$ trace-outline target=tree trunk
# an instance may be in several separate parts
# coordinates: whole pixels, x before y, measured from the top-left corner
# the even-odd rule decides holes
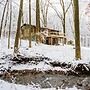
[[[9,2],[10,8],[10,22],[9,27],[8,40],[8,48],[10,48],[10,37],[11,31],[12,19],[12,1]]]
[[[62,20],[63,24],[63,29],[64,37],[67,37],[66,36],[66,14],[65,7],[64,0],[61,0],[60,2],[63,12],[63,22]],[[64,38],[64,44],[66,44],[66,39]]]
[[[45,3],[43,3],[43,0],[41,0],[41,4],[40,2],[41,6],[41,10],[42,18],[43,23],[42,23],[44,27],[47,27],[47,20],[48,16],[47,18],[48,14],[48,12],[50,1],[49,3],[50,0],[45,1]]]
[[[7,4],[8,2],[8,0],[7,0],[5,4],[2,17],[1,21],[0,32],[0,37],[1,39],[2,30],[4,18],[5,13]]]
[[[17,25],[17,30],[15,40],[14,49],[14,53],[17,53],[19,45],[20,32],[21,21],[22,15],[23,4],[23,0],[20,0],[20,4],[19,13]]]
[[[29,26],[30,24],[29,33],[29,48],[31,48],[31,38],[32,40],[31,35],[31,0],[29,0]]]
[[[63,21],[63,29],[64,37],[67,37],[66,36],[66,16],[64,12],[63,14],[63,18],[64,16]],[[66,44],[66,39],[64,38],[64,44]]]
[[[80,34],[79,21],[79,7],[78,0],[73,0],[74,8],[74,22],[75,36],[75,56],[77,60],[80,59],[81,59],[81,55],[80,44]]]
[[[9,1],[7,4],[7,10],[5,20],[4,28],[3,33],[4,38],[6,34],[6,28],[8,19],[9,13],[8,9],[9,11]]]
[[[40,42],[39,37],[39,35],[38,35],[40,31],[40,9],[39,4],[39,0],[36,0],[36,34],[37,32],[36,38],[36,42],[39,43]]]

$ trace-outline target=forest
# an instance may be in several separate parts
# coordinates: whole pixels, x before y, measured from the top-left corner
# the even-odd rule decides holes
[[[0,0],[0,90],[54,90],[90,90],[90,54],[90,1],[88,0]]]

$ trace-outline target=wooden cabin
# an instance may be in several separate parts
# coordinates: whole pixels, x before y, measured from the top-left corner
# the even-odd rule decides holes
[[[63,36],[57,35],[49,35],[46,39],[46,44],[51,45],[58,45],[62,43],[63,44],[64,44],[64,40],[66,40],[66,38],[62,35]]]
[[[57,30],[49,29],[47,29],[48,33],[47,31],[48,35],[46,37],[46,44],[51,45],[57,45],[61,43],[63,44],[65,42],[63,41],[67,39],[66,38],[63,33]]]
[[[44,43],[50,45],[57,45],[61,43],[63,44],[65,42],[63,41],[67,39],[66,38],[63,33],[59,32],[59,30],[55,30],[47,28],[40,28],[40,33],[39,33],[41,38],[40,38],[43,44]],[[20,34],[21,39],[29,39],[29,24],[23,24],[25,25],[21,26],[21,36]],[[36,26],[32,25],[31,30],[32,37],[34,35],[36,35]]]

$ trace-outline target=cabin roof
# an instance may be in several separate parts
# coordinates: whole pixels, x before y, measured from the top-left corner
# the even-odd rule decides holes
[[[48,31],[52,31],[61,32],[59,30],[55,29],[51,29],[47,27],[41,27],[41,31],[45,30],[46,28]],[[20,27],[23,28],[23,26],[28,26],[29,28],[29,24],[25,24],[27,23],[24,24]],[[34,26],[33,24],[32,27],[36,28],[35,24]]]

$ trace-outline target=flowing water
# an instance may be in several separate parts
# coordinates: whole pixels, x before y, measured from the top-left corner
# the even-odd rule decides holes
[[[14,81],[14,83],[18,84],[29,85],[27,84],[34,85],[37,87],[46,88],[50,88],[54,87],[55,88],[60,87],[58,88],[63,88],[63,89],[67,87],[69,88],[73,88],[71,87],[75,86],[79,89],[86,90],[90,90],[90,76],[83,75],[79,76],[75,76],[71,75],[70,76],[55,74],[44,74],[46,73],[32,74],[33,73],[22,74],[22,75],[18,73],[12,80],[10,79],[3,79],[8,81],[10,81],[8,82]]]

